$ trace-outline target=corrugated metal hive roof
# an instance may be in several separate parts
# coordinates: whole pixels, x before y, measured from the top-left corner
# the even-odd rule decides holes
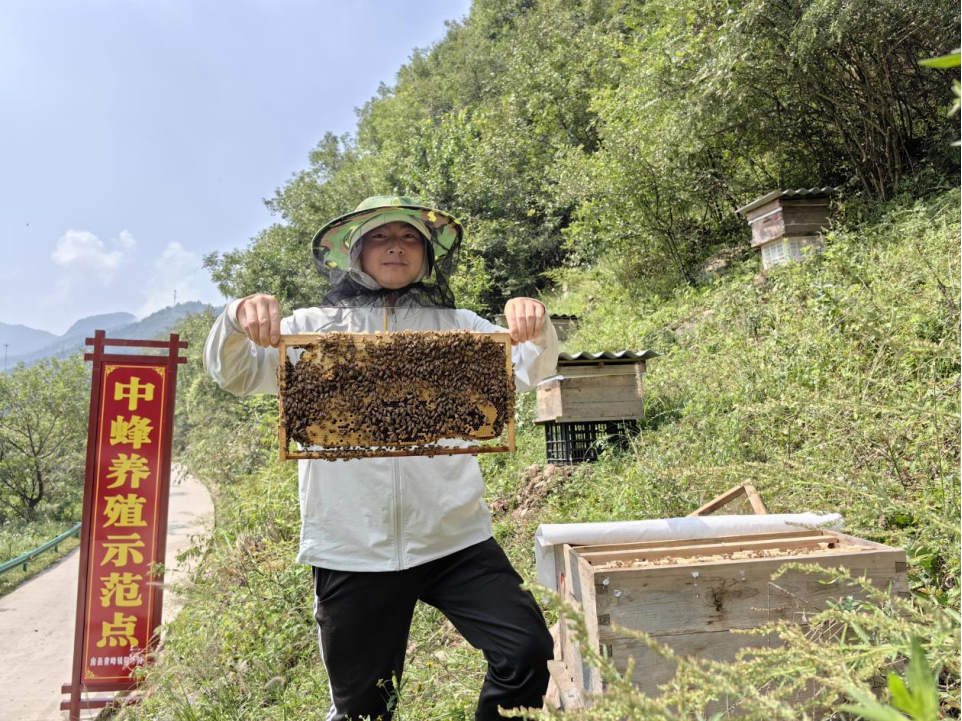
[[[824,186],[820,188],[777,190],[771,192],[752,201],[748,204],[738,209],[736,212],[743,215],[754,209],[777,199],[785,197],[798,197],[803,196],[813,198],[824,197],[828,197],[835,194],[841,190],[841,187]]]
[[[624,350],[622,351],[605,351],[597,353],[584,352],[584,351],[572,354],[566,353],[559,353],[558,364],[575,363],[590,361],[611,361],[634,362],[654,358],[660,355],[652,350],[636,351]]]

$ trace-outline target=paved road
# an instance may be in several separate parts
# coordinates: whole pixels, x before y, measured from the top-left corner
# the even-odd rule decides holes
[[[61,685],[70,680],[74,639],[79,552],[75,551],[59,562],[0,599],[0,721],[63,721],[68,715],[59,710]],[[175,556],[192,545],[194,536],[207,535],[213,520],[212,501],[206,488],[194,478],[174,471],[171,486],[168,526],[167,557],[170,561],[167,582],[178,582],[189,569],[178,566]],[[165,595],[163,621],[167,622],[178,606],[176,597],[168,591]],[[84,718],[93,718],[97,712],[89,711]]]

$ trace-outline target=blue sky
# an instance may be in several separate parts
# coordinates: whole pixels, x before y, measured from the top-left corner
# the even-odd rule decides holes
[[[445,35],[445,21],[463,19],[471,0],[5,0],[0,5],[0,249],[0,320],[62,333],[74,320],[97,313],[126,311],[142,317],[177,300],[220,301],[200,262],[206,252],[237,248],[273,221],[261,203],[294,172],[307,166],[307,155],[325,132],[353,132],[356,109],[374,95],[380,82],[391,84],[415,47],[427,47]]]

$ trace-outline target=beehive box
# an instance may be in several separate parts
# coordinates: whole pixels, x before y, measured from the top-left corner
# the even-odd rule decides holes
[[[764,196],[741,208],[737,212],[746,217],[752,230],[752,249],[786,236],[810,236],[820,234],[828,225],[830,199],[838,189],[826,188],[791,191],[775,191]]]
[[[771,576],[787,561],[848,568],[854,575],[867,577],[876,586],[901,594],[907,593],[905,551],[832,531],[802,531],[724,537],[694,541],[665,541],[577,547],[565,546],[562,596],[586,617],[589,643],[609,658],[623,674],[631,657],[635,661],[633,681],[646,695],[657,696],[657,687],[673,678],[676,664],[661,657],[641,642],[611,630],[613,624],[645,632],[680,655],[720,661],[734,661],[740,648],[779,645],[778,637],[729,633],[734,629],[751,629],[779,619],[804,625],[840,593],[836,585],[822,584],[817,576],[790,571],[772,583]],[[590,695],[603,692],[605,685],[598,671],[582,661],[577,641],[565,622],[560,623],[562,664],[584,702],[590,703]],[[844,593],[859,597],[859,589],[847,589]]]
[[[804,260],[806,249],[817,251],[824,249],[824,238],[822,234],[829,223],[830,200],[840,188],[824,187],[793,190],[776,190],[751,202],[736,211],[747,219],[752,231],[751,247],[761,249],[764,269],[791,261]]]
[[[352,458],[513,451],[515,447],[514,408],[514,382],[509,333],[475,333],[464,331],[404,331],[391,333],[339,333],[282,335],[279,345],[278,384],[279,390],[279,440],[281,460],[315,458],[331,460]],[[443,439],[482,441],[495,439],[507,435],[504,445],[435,444]],[[291,451],[291,442],[302,447]]]
[[[538,385],[535,423],[540,424],[642,419],[644,415],[644,400],[643,381],[646,370],[646,360],[658,355],[651,351],[636,352],[632,351],[611,352],[559,354],[558,377]]]

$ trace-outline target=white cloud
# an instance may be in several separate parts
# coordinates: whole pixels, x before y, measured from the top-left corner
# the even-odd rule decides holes
[[[154,275],[147,281],[143,292],[144,301],[136,312],[139,317],[143,317],[173,304],[175,290],[177,302],[198,301],[214,304],[222,303],[222,297],[203,269],[200,255],[187,250],[178,242],[170,242],[155,263]]]
[[[50,259],[66,271],[66,275],[60,280],[61,289],[66,292],[79,284],[95,279],[103,286],[110,285],[125,259],[127,254],[135,248],[136,240],[129,231],[124,230],[109,244],[114,248],[109,251],[107,245],[90,231],[70,229],[58,241]]]
[[[136,241],[132,234],[126,229],[119,233],[116,243],[125,251],[131,251],[136,245]]]

